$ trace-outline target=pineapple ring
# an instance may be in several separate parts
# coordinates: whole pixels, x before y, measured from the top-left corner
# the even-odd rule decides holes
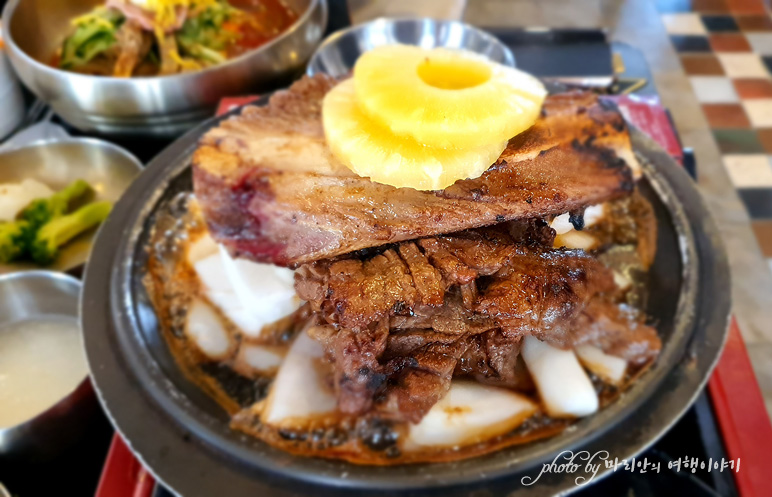
[[[492,62],[486,58],[466,51],[437,48],[430,50],[404,45],[392,45],[377,48],[362,55],[355,65],[354,78],[358,100],[364,112],[399,136],[408,136],[423,144],[441,148],[469,148],[508,140],[532,126],[538,117],[547,91],[539,80],[524,72]]]
[[[410,138],[397,137],[362,113],[357,102],[354,81],[350,79],[337,84],[324,98],[322,113],[326,139],[333,154],[358,175],[369,178],[374,181],[398,187],[410,187],[421,190],[436,190],[445,188],[459,179],[479,176],[496,161],[506,146],[507,141],[463,150],[450,150],[427,147]]]

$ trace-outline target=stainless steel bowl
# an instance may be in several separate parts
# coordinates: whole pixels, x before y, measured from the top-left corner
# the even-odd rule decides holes
[[[511,50],[492,35],[465,23],[425,18],[382,18],[335,32],[326,38],[311,57],[306,71],[309,76],[321,72],[336,77],[342,77],[350,74],[356,60],[363,53],[381,45],[402,44],[420,46],[424,48],[444,47],[469,50],[486,56],[492,60],[508,66],[515,66],[515,60]]]
[[[266,91],[284,84],[301,70],[321,38],[327,22],[326,0],[286,0],[287,5],[300,14],[298,20],[281,35],[259,48],[220,65],[195,72],[160,77],[122,78],[90,76],[65,71],[52,67],[48,63],[71,27],[70,20],[101,3],[105,0],[10,0],[3,12],[3,35],[12,64],[23,82],[41,99],[49,103],[60,116],[81,130],[109,134],[175,136],[210,116],[221,97]]]
[[[90,183],[96,191],[96,199],[116,202],[142,169],[142,164],[132,154],[117,146],[101,140],[86,138],[74,138],[67,140],[37,143],[0,153],[0,183],[16,183],[28,178],[37,180],[56,190],[64,187],[75,179],[82,179]],[[56,260],[47,269],[68,271],[84,264],[88,257],[96,230],[92,230],[76,238],[64,246]],[[0,274],[15,271],[39,268],[35,264],[19,262],[10,264],[0,264]]]
[[[48,409],[23,423],[10,428],[0,428],[0,466],[3,458],[38,460],[50,458],[78,441],[99,409],[90,381],[87,376],[74,390]],[[49,271],[28,271],[0,275],[0,334],[3,326],[19,321],[39,318],[65,316],[77,318],[81,284],[79,280],[65,274]]]
[[[563,450],[605,451],[621,460],[642,452],[676,422],[703,388],[724,343],[730,306],[728,265],[718,234],[692,181],[672,158],[643,133],[632,129],[633,146],[646,172],[640,188],[653,204],[658,221],[658,251],[649,275],[647,312],[656,320],[665,346],[654,366],[613,403],[553,438],[505,449],[486,456],[445,464],[424,464],[389,467],[362,467],[343,462],[293,456],[229,428],[229,415],[181,373],[159,329],[155,312],[143,284],[147,259],[146,243],[158,209],[180,192],[191,190],[190,160],[200,135],[219,121],[213,120],[174,143],[153,161],[127,192],[102,230],[86,272],[82,311],[85,343],[92,374],[102,402],[116,427],[153,474],[176,492],[187,497],[217,495],[226,487],[229,496],[378,495],[438,495],[447,496],[552,495],[576,489],[573,473],[542,474],[538,484],[527,488],[520,483],[523,476],[537,477],[541,466]],[[596,479],[611,471],[603,464]]]

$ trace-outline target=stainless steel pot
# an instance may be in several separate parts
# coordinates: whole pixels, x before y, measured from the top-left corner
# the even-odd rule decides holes
[[[278,37],[257,49],[222,64],[200,71],[160,77],[117,78],[84,75],[61,70],[48,65],[54,53],[71,28],[70,20],[86,12],[105,0],[10,0],[3,11],[3,35],[11,61],[23,83],[67,121],[81,130],[110,134],[176,136],[212,115],[215,106],[223,96],[248,94],[278,88],[301,71],[323,34],[327,20],[326,0],[286,0],[287,5],[300,14],[298,20]]]
[[[405,495],[551,495],[576,488],[573,474],[543,474],[537,486],[522,486],[521,477],[538,475],[541,465],[563,450],[608,451],[611,457],[628,458],[647,448],[681,416],[702,389],[724,343],[730,306],[728,267],[719,236],[692,181],[672,159],[646,136],[633,129],[633,143],[645,169],[642,191],[653,203],[659,223],[658,253],[649,278],[650,298],[646,310],[656,321],[665,346],[655,365],[613,404],[557,436],[526,445],[512,447],[487,456],[447,464],[365,467],[342,462],[292,456],[229,428],[227,414],[181,374],[158,329],[155,314],[142,283],[147,254],[144,249],[155,211],[178,192],[191,190],[190,159],[200,135],[219,121],[213,120],[182,138],[159,155],[133,184],[103,228],[87,270],[82,310],[85,341],[92,374],[105,409],[140,459],[165,484],[185,497],[216,495],[227,491],[229,496],[380,495],[398,492]],[[602,466],[596,479],[610,471]]]
[[[512,67],[516,66],[514,56],[510,49],[494,36],[471,25],[455,21],[439,20],[424,18],[381,18],[366,23],[353,26],[336,32],[327,37],[319,46],[310,59],[306,72],[310,76],[320,72],[336,77],[343,77],[350,74],[358,57],[364,52],[383,45],[404,44],[430,48],[441,47],[468,50],[485,56],[498,63]]]
[[[0,428],[0,466],[4,458],[31,460],[44,460],[55,456],[78,441],[85,433],[90,423],[99,411],[94,392],[88,377],[84,377],[83,381],[72,391],[51,407],[25,422],[12,427]],[[81,287],[80,281],[65,274],[49,271],[25,271],[0,276],[0,327],[18,321],[56,316],[78,317],[78,303]]]

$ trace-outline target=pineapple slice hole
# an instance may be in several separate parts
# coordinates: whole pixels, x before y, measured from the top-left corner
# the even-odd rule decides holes
[[[427,57],[417,68],[417,72],[422,81],[428,85],[436,88],[448,90],[461,90],[476,87],[490,80],[492,73],[491,65],[480,61],[462,58],[448,59]]]

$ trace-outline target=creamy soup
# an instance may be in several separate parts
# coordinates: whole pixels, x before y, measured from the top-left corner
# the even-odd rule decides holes
[[[25,320],[0,327],[0,428],[7,428],[21,423],[48,409],[76,388],[79,383],[86,377],[88,369],[81,341],[77,319],[65,316],[51,316],[43,319]]]

